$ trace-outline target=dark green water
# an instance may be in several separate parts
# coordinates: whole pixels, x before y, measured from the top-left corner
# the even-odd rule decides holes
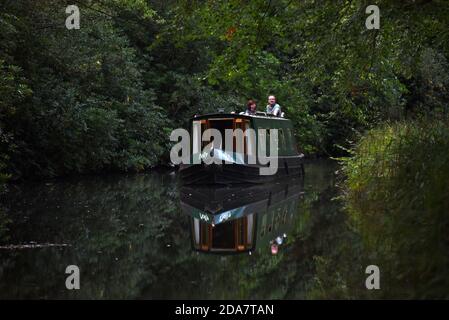
[[[289,219],[269,226],[270,230],[287,226],[288,234],[277,255],[271,253],[269,244],[260,237],[256,248],[252,253],[228,254],[212,254],[195,251],[192,246],[191,219],[180,207],[180,188],[175,174],[163,173],[103,176],[11,187],[7,197],[0,227],[0,298],[77,298],[99,299],[112,298],[173,299],[177,298],[222,299],[267,299],[366,298],[388,297],[395,289],[382,282],[382,290],[367,290],[365,286],[365,269],[368,264],[376,264],[376,253],[363,252],[360,236],[348,226],[348,221],[339,201],[333,199],[337,194],[335,174],[337,165],[330,161],[314,161],[306,165],[306,176],[302,191],[288,210]],[[79,290],[68,290],[65,286],[65,270],[68,265],[78,265],[81,273]],[[260,217],[258,226],[264,223]]]

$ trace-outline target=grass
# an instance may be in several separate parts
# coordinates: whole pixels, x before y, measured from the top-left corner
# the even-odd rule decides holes
[[[370,252],[384,272],[385,291],[389,297],[414,298],[449,298],[449,213],[449,120],[426,120],[389,124],[370,131],[361,140],[354,149],[352,157],[343,159],[343,168],[346,178],[343,189],[343,199],[352,225],[362,236],[366,250]]]

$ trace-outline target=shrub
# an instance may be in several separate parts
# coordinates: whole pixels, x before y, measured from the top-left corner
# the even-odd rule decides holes
[[[343,170],[347,177],[344,186],[344,201],[353,225],[361,234],[366,247],[380,263],[379,267],[384,270],[384,282],[389,288],[389,296],[408,297],[412,298],[447,297],[448,278],[446,274],[449,264],[447,253],[449,249],[449,240],[447,229],[449,221],[449,124],[447,120],[427,120],[391,124],[369,131],[355,147],[353,157],[344,159]]]

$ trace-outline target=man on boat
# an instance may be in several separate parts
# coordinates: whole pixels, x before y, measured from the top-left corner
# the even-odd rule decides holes
[[[256,114],[256,110],[257,106],[255,101],[250,99],[247,103],[247,108],[245,112],[243,113],[246,115],[254,115]]]
[[[268,98],[268,104],[266,108],[267,112],[267,114],[271,114],[275,116],[281,116],[281,109],[280,105],[276,103],[276,98],[274,95],[270,95]]]

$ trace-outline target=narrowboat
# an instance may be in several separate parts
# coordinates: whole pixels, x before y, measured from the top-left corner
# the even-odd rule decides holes
[[[193,250],[209,253],[232,253],[255,252],[261,248],[266,251],[270,248],[270,244],[277,239],[284,239],[291,231],[298,208],[298,204],[302,196],[303,184],[302,179],[290,179],[290,181],[261,184],[222,186],[185,186],[181,188],[180,198],[182,211],[190,217],[190,225],[192,246]]]
[[[250,115],[231,113],[218,113],[194,116],[189,122],[190,136],[190,155],[188,160],[181,163],[179,169],[182,184],[223,184],[246,183],[262,183],[271,182],[289,177],[298,177],[304,175],[303,159],[304,155],[299,152],[295,139],[291,120],[281,117],[276,117],[259,112],[254,115]],[[205,139],[205,134],[212,131],[220,135],[222,139]],[[229,128],[234,135],[231,140],[225,138]],[[240,129],[241,136],[237,134]]]

